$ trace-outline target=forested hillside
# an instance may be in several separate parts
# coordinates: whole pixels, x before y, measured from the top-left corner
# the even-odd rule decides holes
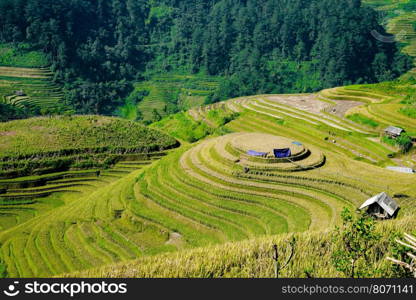
[[[316,91],[322,88],[355,83],[373,82],[392,79],[410,68],[410,59],[399,53],[394,43],[380,43],[369,34],[374,29],[383,34],[383,29],[378,23],[377,12],[361,5],[361,0],[214,0],[210,1],[194,0],[116,0],[0,0],[0,42],[15,44],[25,42],[46,53],[55,73],[55,79],[65,84],[66,100],[80,113],[112,114],[133,89],[133,82],[141,81],[151,74],[166,72],[202,73],[208,75],[219,75],[225,78],[216,93],[206,101],[212,102],[232,96],[271,92],[297,92]]]

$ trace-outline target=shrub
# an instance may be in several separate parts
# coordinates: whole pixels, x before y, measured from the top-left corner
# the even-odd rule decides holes
[[[339,271],[343,273],[348,277],[356,278],[373,276],[376,272],[371,266],[372,266],[370,259],[371,255],[370,251],[377,243],[380,239],[380,235],[375,232],[375,223],[373,219],[364,215],[353,216],[349,210],[345,208],[342,215],[343,224],[341,228],[337,228],[335,232],[334,241],[336,245],[336,249],[333,253],[332,260],[334,267]]]
[[[407,106],[402,108],[398,111],[401,113],[411,118],[416,119],[416,106]]]

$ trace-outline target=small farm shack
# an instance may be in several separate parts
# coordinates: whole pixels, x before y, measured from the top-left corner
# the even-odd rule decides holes
[[[20,97],[25,96],[26,96],[26,95],[23,90],[19,90],[15,92],[15,95]]]
[[[388,126],[384,131],[385,135],[390,137],[391,138],[397,138],[402,135],[401,134],[405,132],[405,130],[401,128],[393,126]]]
[[[361,210],[367,208],[367,213],[370,215],[375,217],[379,219],[387,219],[395,217],[399,209],[399,207],[395,200],[392,199],[387,193],[383,192],[369,199],[363,203],[359,209]]]

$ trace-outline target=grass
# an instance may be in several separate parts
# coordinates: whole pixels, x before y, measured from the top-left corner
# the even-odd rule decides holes
[[[336,270],[331,262],[333,247],[332,232],[328,231],[319,232],[277,235],[269,237],[263,237],[245,241],[201,248],[173,253],[141,258],[136,260],[74,273],[66,274],[65,277],[75,277],[150,278],[274,278],[273,260],[271,258],[272,245],[276,244],[282,256],[288,255],[288,243],[294,236],[296,239],[295,254],[288,267],[281,271],[280,278],[305,278],[309,276],[316,278],[323,278],[345,277]],[[371,250],[371,265],[382,270],[384,278],[393,276],[393,266],[384,259],[391,250],[392,245],[391,236],[402,231],[413,231],[415,224],[413,218],[409,217],[398,222],[389,222],[378,226],[377,231],[382,236],[378,246]]]
[[[403,114],[408,117],[413,118],[411,119],[416,119],[416,107],[412,106],[405,106],[407,107],[400,108],[399,112]]]
[[[206,123],[198,121],[193,120],[187,113],[181,112],[167,117],[160,121],[152,124],[151,127],[167,133],[172,136],[181,140],[186,141],[191,143],[199,140],[205,137],[214,131]]]
[[[349,115],[348,118],[349,119],[354,122],[368,126],[375,128],[379,127],[379,123],[378,123],[372,119],[369,118],[363,115],[357,113],[355,114]]]
[[[136,148],[160,150],[166,149],[177,143],[174,139],[164,134],[159,131],[151,130],[137,123],[116,118],[93,116],[62,116],[58,117],[41,117],[15,121],[0,124],[0,130],[2,138],[2,144],[0,145],[1,157],[18,156],[25,156],[43,153],[44,156],[50,156],[49,153],[62,152],[67,151],[67,155],[72,152],[77,153],[77,148],[82,152],[97,149],[95,153],[104,152],[117,149],[130,149]],[[27,128],[33,128],[29,132]]]
[[[416,134],[416,124],[414,120],[413,109],[412,103],[416,91],[415,86],[413,81],[397,80],[398,81],[386,82],[370,85],[359,85],[332,89],[321,92],[321,97],[338,101],[348,100],[360,102],[364,104],[353,108],[346,112],[348,119],[358,124],[364,125],[374,129],[376,133],[380,133],[381,129],[391,125],[402,127],[406,129],[411,134]]]

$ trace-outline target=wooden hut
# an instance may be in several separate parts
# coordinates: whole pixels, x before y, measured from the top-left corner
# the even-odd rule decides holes
[[[390,196],[383,192],[369,199],[363,203],[359,209],[361,210],[367,208],[367,213],[379,219],[387,219],[395,217],[399,209],[399,207],[395,200],[393,200]]]
[[[394,139],[400,136],[401,136],[401,134],[405,132],[405,130],[401,128],[393,126],[388,126],[384,131],[385,134],[391,138],[395,138]]]
[[[15,92],[15,95],[20,97],[25,96],[26,96],[26,95],[23,90],[19,90]]]

